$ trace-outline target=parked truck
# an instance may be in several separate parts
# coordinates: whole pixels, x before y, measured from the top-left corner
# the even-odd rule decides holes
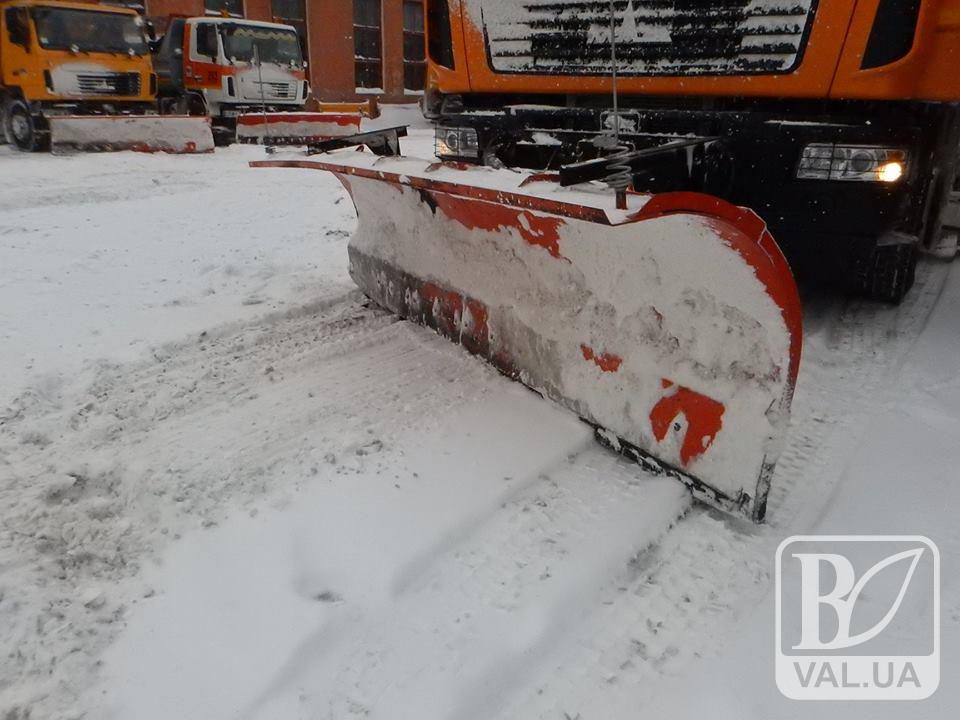
[[[955,173],[960,139],[960,3],[948,0],[720,0],[426,0],[428,71],[424,108],[437,121],[437,154],[460,161],[532,168],[552,168],[618,152],[652,148],[680,139],[702,138],[704,144],[618,168],[638,191],[704,190],[758,211],[800,271],[834,274],[858,294],[897,303],[912,285],[919,248],[935,246]],[[608,138],[615,127],[621,148],[611,150]]]
[[[238,116],[255,112],[273,113],[302,110],[310,92],[306,74],[306,64],[295,28],[287,25],[230,18],[203,17],[187,18],[172,17],[165,33],[155,46],[154,60],[159,80],[160,112],[167,114],[209,115],[212,119],[214,136],[219,145],[233,142]]]
[[[0,0],[0,122],[6,140],[25,152],[52,146],[79,149],[133,149],[194,152],[208,149],[210,130],[204,124],[184,118],[161,119],[157,115],[156,102],[157,81],[140,17],[134,10],[95,3],[59,0]]]

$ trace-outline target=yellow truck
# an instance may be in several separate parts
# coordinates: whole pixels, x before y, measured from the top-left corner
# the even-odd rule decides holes
[[[159,117],[156,108],[157,83],[141,17],[131,9],[80,1],[48,0],[0,0],[0,123],[7,141],[23,151],[65,148],[89,150],[120,149],[179,152],[207,151],[213,147],[208,123],[199,118]]]

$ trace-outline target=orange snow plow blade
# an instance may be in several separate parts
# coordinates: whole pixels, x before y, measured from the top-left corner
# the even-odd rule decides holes
[[[751,211],[697,193],[629,194],[627,210],[617,210],[611,192],[594,184],[561,189],[554,176],[403,158],[381,158],[352,150],[324,154],[317,159],[264,161],[256,166],[312,168],[333,172],[352,195],[360,222],[349,246],[351,277],[370,298],[400,316],[429,327],[492,363],[499,370],[569,409],[594,426],[600,439],[652,471],[669,474],[685,482],[699,498],[759,522],[763,517],[771,478],[786,430],[802,344],[800,303],[792,273],[762,220]]]
[[[127,116],[56,116],[49,118],[51,149],[55,154],[75,152],[98,152],[128,150],[143,152],[158,152],[180,154],[212,152],[214,147],[210,118],[206,117],[161,115]]]
[[[291,112],[273,112],[271,113],[249,113],[238,116],[236,130],[237,142],[272,145],[305,145],[324,141],[333,138],[353,135],[359,132],[361,120],[360,114],[342,113]]]

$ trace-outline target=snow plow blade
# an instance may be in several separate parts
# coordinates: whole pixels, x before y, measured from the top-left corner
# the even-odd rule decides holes
[[[309,111],[358,114],[370,119],[380,118],[381,112],[379,103],[376,97],[372,97],[367,100],[362,102],[308,102],[306,108]]]
[[[129,150],[143,152],[158,152],[180,154],[212,152],[214,148],[210,119],[206,117],[158,115],[136,116],[92,116],[62,116],[49,118],[51,146],[51,152],[58,154],[77,152],[100,152]]]
[[[246,143],[276,145],[303,145],[320,142],[333,138],[353,135],[359,132],[361,119],[360,113],[327,113],[302,112],[298,113],[251,113],[237,116],[237,142]]]
[[[751,211],[697,193],[629,194],[627,211],[616,210],[612,191],[594,184],[561,189],[554,176],[402,158],[378,158],[348,149],[311,159],[256,162],[256,166],[314,168],[334,173],[353,197],[360,223],[349,245],[350,274],[367,296],[400,316],[429,327],[487,360],[504,373],[573,411],[596,428],[598,438],[654,472],[669,474],[686,483],[698,497],[725,510],[762,521],[772,474],[786,431],[802,343],[800,303],[793,275],[762,220]]]

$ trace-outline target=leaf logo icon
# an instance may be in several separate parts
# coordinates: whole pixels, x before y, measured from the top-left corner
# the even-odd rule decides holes
[[[802,574],[801,601],[801,640],[793,649],[822,651],[844,649],[865,643],[880,634],[892,621],[901,606],[909,586],[925,548],[920,547],[891,555],[876,563],[855,582],[854,568],[846,557],[831,553],[799,553],[792,555],[800,561]],[[899,563],[908,564],[896,598],[884,616],[870,628],[855,635],[850,634],[853,611],[857,601],[867,584],[882,571]],[[823,604],[831,607],[837,615],[837,632],[835,637],[827,642],[821,642],[820,621],[820,611]],[[836,579],[833,589],[821,595],[821,569],[825,562],[833,567]]]

